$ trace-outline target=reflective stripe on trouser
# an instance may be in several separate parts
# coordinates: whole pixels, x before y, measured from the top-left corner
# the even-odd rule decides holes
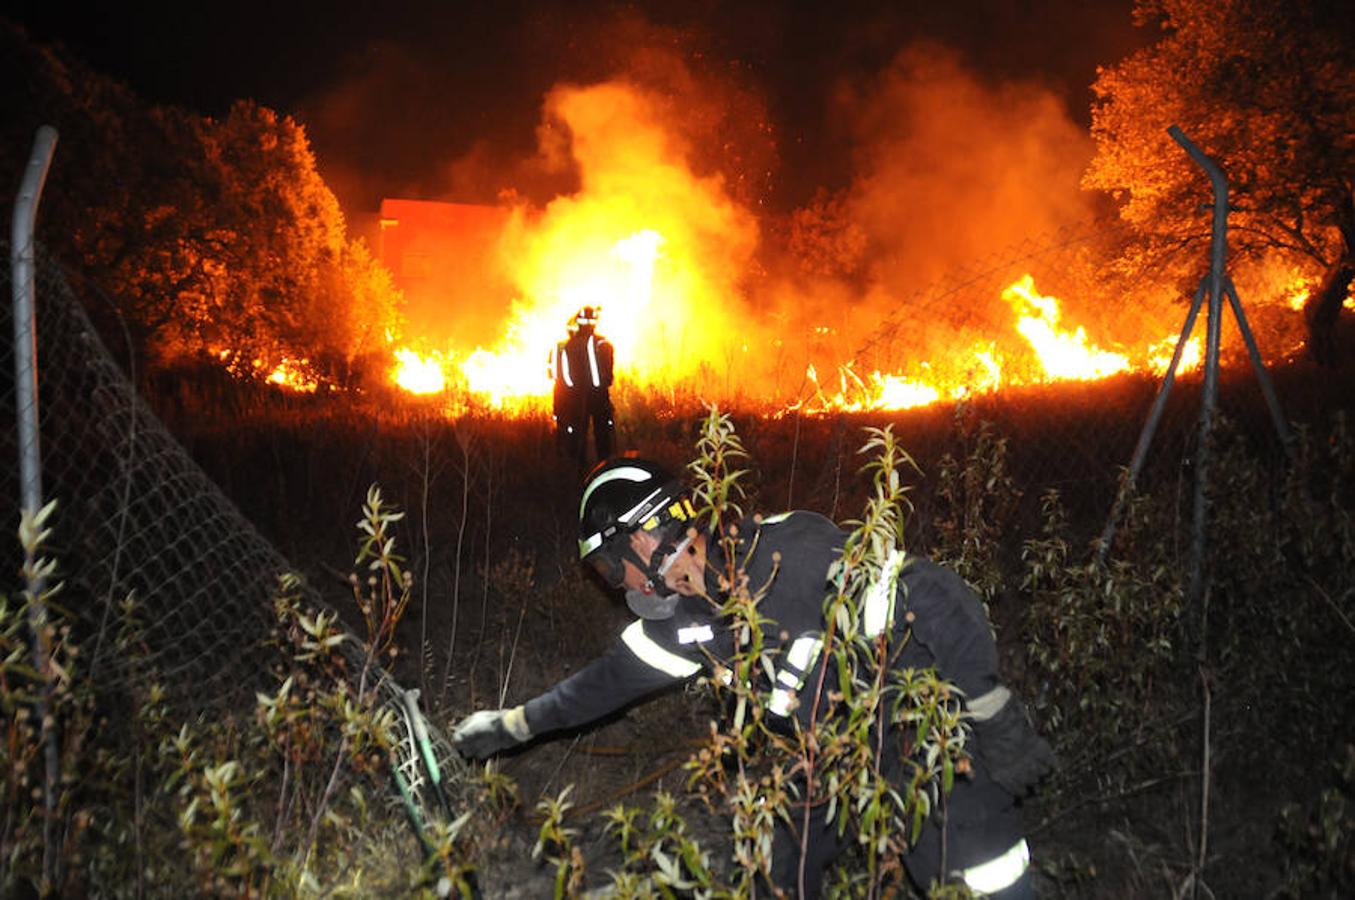
[[[934,880],[960,881],[968,871],[1003,856],[1024,839],[1020,811],[1012,795],[993,782],[983,764],[976,764],[968,777],[955,779],[953,789],[932,811],[916,843],[905,856],[904,862],[910,877],[923,892]],[[895,784],[907,775],[907,767],[895,753],[889,752],[891,741],[887,735],[883,769]],[[1018,873],[1017,877],[999,896],[1017,898],[1031,896],[1028,874]]]
[[[675,678],[687,678],[700,671],[702,665],[672,652],[655,642],[643,630],[643,620],[637,620],[624,630],[621,637],[626,646],[644,663]]]
[[[1025,846],[1019,812],[1011,795],[995,784],[980,765],[968,778],[957,778],[952,791],[938,807],[933,808],[915,845],[903,854],[904,867],[916,890],[923,895],[934,881],[957,882],[969,872],[1005,855],[1014,845]],[[802,832],[799,807],[791,825],[778,818],[775,825],[771,880],[795,898],[802,851],[805,855],[805,898],[820,896],[825,868],[837,859],[844,842],[853,840],[850,833],[839,838],[836,823],[826,819],[828,803],[813,806],[808,827]],[[911,774],[899,757],[897,735],[886,734],[881,762],[882,772],[897,786]],[[1026,865],[1010,884],[995,891],[1005,898],[1024,900],[1033,896]]]
[[[1016,883],[1029,867],[1030,855],[1026,839],[1022,839],[999,857],[963,870],[962,876],[966,884],[973,890],[981,894],[991,894],[1002,890]]]

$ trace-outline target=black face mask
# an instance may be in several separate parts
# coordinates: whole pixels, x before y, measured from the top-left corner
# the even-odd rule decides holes
[[[628,607],[638,616],[647,619],[666,619],[673,615],[681,596],[668,589],[664,576],[671,565],[692,541],[692,535],[688,535],[678,542],[665,541],[653,552],[647,565],[627,543],[620,545],[620,554],[601,553],[589,560],[595,570],[613,588],[620,589],[624,587],[625,570],[624,561],[628,560],[647,576],[649,586],[655,593],[646,594],[638,590],[625,591]]]
[[[664,620],[672,617],[681,598],[677,593],[657,593],[648,594],[636,589],[626,590],[625,595],[628,608],[636,615],[642,619],[655,620]]]
[[[674,548],[671,543],[665,543],[656,549],[647,564],[629,544],[629,534],[624,533],[613,537],[611,541],[587,560],[609,586],[619,590],[624,587],[625,570],[624,563],[628,560],[639,572],[644,573],[652,585],[663,585],[664,560],[671,558]]]

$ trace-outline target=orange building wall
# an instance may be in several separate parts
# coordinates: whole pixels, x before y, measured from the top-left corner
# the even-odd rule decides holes
[[[493,344],[511,301],[512,289],[498,262],[496,245],[508,217],[508,210],[492,206],[400,199],[383,199],[380,209],[379,255],[405,296],[410,336],[466,349]]]

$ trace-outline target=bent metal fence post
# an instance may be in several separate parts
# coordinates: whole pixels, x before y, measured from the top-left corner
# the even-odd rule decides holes
[[[30,157],[14,204],[11,235],[11,276],[14,325],[16,410],[20,476],[20,506],[22,521],[35,522],[42,506],[42,498],[35,333],[33,327],[36,294],[35,277],[34,227],[41,195],[55,150],[57,131],[46,124],[37,130]],[[45,771],[44,791],[43,871],[46,884],[54,884],[56,858],[54,835],[60,774],[59,747],[47,712],[51,697],[50,680],[36,701],[37,720],[41,723]],[[34,669],[46,681],[50,675],[46,607],[43,599],[44,579],[28,545],[23,551]]]
[[[57,134],[42,129],[16,208],[11,275],[15,303],[0,312],[13,317],[15,365],[0,365],[0,417],[16,419],[18,429],[0,429],[0,448],[20,459],[19,472],[0,471],[6,494],[22,494],[25,513],[38,511],[43,489],[60,503],[53,516],[66,611],[91,644],[82,675],[105,688],[135,677],[136,667],[101,638],[122,598],[134,598],[143,626],[141,651],[162,680],[170,702],[191,711],[252,706],[257,690],[273,689],[266,662],[279,576],[296,570],[212,481],[150,409],[108,349],[60,265],[33,238],[33,213]],[[445,819],[464,799],[447,793],[462,786],[467,768],[440,730],[424,720],[416,696],[408,695],[384,669],[378,669],[376,701],[392,711],[390,802],[401,803],[418,822]],[[47,735],[47,786],[60,786],[55,735]],[[306,603],[334,609],[315,586],[300,584]],[[340,648],[353,662],[360,641],[350,633]],[[58,847],[50,840],[43,865],[57,866]],[[41,413],[39,417],[37,363],[42,360]],[[41,586],[28,585],[32,597],[41,599]],[[0,342],[0,358],[11,350]],[[57,797],[45,798],[50,811]]]
[[[1220,166],[1187,137],[1179,127],[1173,124],[1166,131],[1209,176],[1213,192],[1210,268],[1199,284],[1168,368],[1138,442],[1123,483],[1105,527],[1098,550],[1098,562],[1104,564],[1124,502],[1139,476],[1185,346],[1206,294],[1208,298],[1203,387],[1194,474],[1189,584],[1186,595],[1187,603],[1200,614],[1197,655],[1199,661],[1203,703],[1199,854],[1194,873],[1197,879],[1205,864],[1210,797],[1210,676],[1206,661],[1209,575],[1206,571],[1209,471],[1215,413],[1218,399],[1219,365],[1223,300],[1226,293],[1248,352],[1271,417],[1286,453],[1292,458],[1290,434],[1241,305],[1226,269],[1228,197],[1228,181]]]
[[[1140,474],[1186,345],[1205,296],[1209,299],[1203,390],[1195,473],[1190,574],[1188,597],[1193,603],[1202,597],[1205,587],[1204,564],[1206,545],[1208,471],[1211,435],[1217,402],[1221,324],[1224,295],[1228,298],[1275,428],[1287,453],[1292,455],[1291,434],[1232,282],[1226,271],[1228,192],[1227,175],[1177,125],[1167,128],[1169,135],[1204,169],[1211,182],[1214,200],[1209,270],[1200,282],[1170,362],[1131,459],[1127,474],[1102,534],[1098,551],[1098,561],[1103,564],[1113,541],[1124,502]]]

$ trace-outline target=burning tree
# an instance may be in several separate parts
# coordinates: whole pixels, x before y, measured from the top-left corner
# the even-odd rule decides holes
[[[253,103],[237,102],[223,119],[201,121],[198,152],[184,161],[197,170],[200,193],[185,194],[192,216],[182,240],[194,241],[200,254],[202,282],[192,291],[178,291],[173,348],[192,352],[204,349],[238,369],[267,367],[264,372],[304,356],[316,374],[332,375],[356,355],[381,347],[386,330],[395,327],[394,294],[385,275],[361,243],[349,239],[338,201],[320,176],[303,127],[293,119]]]
[[[1208,189],[1197,168],[1164,133],[1168,124],[1178,124],[1216,159],[1228,174],[1235,203],[1230,244],[1241,258],[1281,260],[1322,281],[1306,303],[1310,350],[1321,363],[1335,362],[1332,332],[1355,273],[1355,106],[1355,35],[1348,9],[1338,2],[1277,0],[1139,0],[1135,13],[1138,24],[1159,26],[1162,38],[1114,66],[1102,69],[1094,86],[1093,133],[1098,149],[1084,180],[1085,186],[1107,190],[1123,202],[1122,215],[1148,239],[1134,265],[1165,263],[1185,244],[1209,238],[1205,214],[1198,211]]]
[[[163,362],[209,356],[239,373],[299,384],[317,377],[336,377],[364,355],[385,350],[386,333],[397,325],[399,295],[363,243],[349,236],[338,202],[321,177],[303,127],[292,118],[249,102],[239,102],[220,118],[207,118],[172,106],[150,106],[127,88],[57,50],[38,47],[17,28],[0,22],[0,48],[17,90],[0,99],[0,171],[19,172],[35,126],[52,123],[62,135],[40,218],[39,237],[82,283],[110,299],[96,314],[114,309],[138,347]]]

